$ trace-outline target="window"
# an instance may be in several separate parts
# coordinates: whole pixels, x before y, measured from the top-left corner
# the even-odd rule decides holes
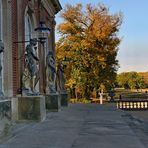
[[[30,17],[28,13],[26,13],[25,18],[25,41],[29,41],[32,37],[33,27],[31,20],[31,15]]]

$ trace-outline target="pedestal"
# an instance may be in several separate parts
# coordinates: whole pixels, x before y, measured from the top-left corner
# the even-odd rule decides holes
[[[8,100],[0,100],[0,142],[1,142],[7,138],[11,135],[11,129],[12,125],[11,120],[11,102],[8,98]]]
[[[52,93],[50,94],[46,94],[45,99],[46,97],[46,109],[49,111],[59,111],[59,110],[61,106],[60,98],[58,93]]]
[[[20,96],[22,97],[18,97],[12,98],[12,119],[15,121],[41,121],[45,120],[46,116],[45,99],[45,97],[41,96]]]
[[[68,93],[65,89],[64,91],[60,91],[61,105],[62,106],[68,106]]]

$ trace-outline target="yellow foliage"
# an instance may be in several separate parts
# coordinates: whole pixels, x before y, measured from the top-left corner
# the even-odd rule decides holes
[[[100,4],[97,6],[87,5],[85,13],[82,8],[82,5],[79,4],[75,6],[69,5],[66,6],[61,15],[64,20],[64,22],[59,25],[58,29],[61,34],[61,37],[57,44],[56,49],[57,60],[60,61],[66,58],[69,60],[65,62],[66,66],[65,70],[66,80],[67,87],[74,88],[72,87],[81,88],[82,86],[83,90],[86,86],[93,87],[98,87],[98,83],[107,83],[107,81],[114,79],[116,71],[118,65],[118,61],[116,59],[118,48],[117,48],[120,42],[119,36],[118,38],[117,33],[119,31],[119,27],[121,24],[122,19],[121,14],[110,15],[108,9],[104,5]]]

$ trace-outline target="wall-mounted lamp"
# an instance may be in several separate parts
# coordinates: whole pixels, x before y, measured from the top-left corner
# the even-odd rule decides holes
[[[39,25],[37,28],[33,29],[38,32],[38,38],[40,43],[43,44],[44,44],[48,36],[48,34],[51,29],[47,27],[46,26],[44,22],[42,20],[41,22],[40,20]]]

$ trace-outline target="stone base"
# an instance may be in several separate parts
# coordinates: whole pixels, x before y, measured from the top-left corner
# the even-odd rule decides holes
[[[61,91],[60,94],[61,102],[61,106],[68,106],[68,92],[66,91]]]
[[[49,111],[58,111],[59,110],[61,106],[60,102],[60,98],[58,93],[53,93],[49,94],[47,96],[47,93],[45,97],[46,99],[46,109]]]
[[[21,97],[12,98],[12,117],[14,121],[41,121],[45,120],[46,116],[45,99],[45,97],[41,96],[19,96]]]
[[[8,138],[11,134],[11,129],[12,125],[11,120],[11,101],[9,100],[0,100],[0,143],[4,140]]]

